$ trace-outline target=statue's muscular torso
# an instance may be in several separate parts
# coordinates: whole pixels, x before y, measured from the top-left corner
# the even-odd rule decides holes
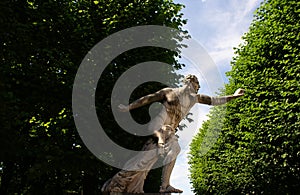
[[[173,129],[177,128],[180,122],[187,114],[193,106],[197,101],[197,96],[196,94],[191,92],[187,87],[182,87],[180,88],[166,88],[162,90],[163,96],[164,96],[162,101],[161,102],[164,106],[160,113],[152,120],[149,126],[149,130],[152,131],[159,129],[161,126],[166,125],[170,125]]]

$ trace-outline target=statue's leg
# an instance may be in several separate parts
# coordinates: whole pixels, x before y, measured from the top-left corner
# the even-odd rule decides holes
[[[151,138],[144,146],[142,150],[149,151],[146,156],[141,153],[137,155],[131,159],[125,164],[124,169],[118,172],[110,181],[106,182],[102,188],[102,192],[118,192],[139,193],[143,193],[143,189],[144,181],[149,171],[154,164],[158,160],[157,149],[157,145]]]
[[[182,191],[171,186],[170,183],[170,177],[176,161],[176,159],[181,150],[179,145],[177,137],[174,136],[168,143],[167,148],[167,152],[166,156],[164,160],[164,164],[165,164],[162,171],[162,178],[160,190],[160,193],[181,193]]]

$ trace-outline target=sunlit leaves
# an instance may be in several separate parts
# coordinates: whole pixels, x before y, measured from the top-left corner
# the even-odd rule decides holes
[[[300,8],[300,2],[284,0],[270,0],[264,2],[256,12],[255,17],[248,33],[243,36],[244,42],[236,51],[236,56],[232,62],[232,70],[228,74],[230,82],[226,87],[227,94],[233,93],[235,88],[241,87],[247,89],[244,97],[228,104],[222,134],[214,148],[202,157],[196,155],[195,151],[202,141],[201,136],[212,129],[204,125],[192,144],[191,171],[193,185],[197,193],[228,194],[259,194],[263,193],[272,194],[294,194],[298,192],[300,181],[300,165],[299,161],[300,139],[299,113],[300,107],[300,77],[299,54],[300,38],[299,34],[300,18],[299,12]],[[209,122],[218,121],[218,117],[211,115]]]
[[[0,16],[0,45],[1,49],[0,58],[0,119],[1,125],[0,134],[1,154],[0,158],[1,178],[0,194],[63,194],[67,192],[75,192],[79,193],[79,189],[84,189],[84,194],[95,194],[103,183],[113,174],[112,168],[104,164],[91,154],[83,144],[77,132],[73,121],[71,104],[73,83],[79,65],[86,54],[95,44],[115,32],[138,25],[156,24],[170,26],[181,30],[184,20],[179,12],[182,6],[169,0],[149,1],[132,0],[80,1],[54,0],[49,1],[33,0],[18,1],[2,0],[0,4],[1,11]],[[158,50],[144,50],[140,49],[131,56],[126,56],[115,61],[115,68],[107,70],[108,75],[119,75],[132,65],[151,56],[147,51],[156,54],[152,60],[162,61],[171,64],[178,68],[182,65],[174,59],[174,52]],[[112,78],[104,78],[99,86],[104,94],[97,97],[97,102],[104,106],[96,108],[105,114],[110,100],[108,91],[113,88]],[[116,131],[107,113],[104,120],[110,130]],[[128,142],[121,137],[124,144]]]

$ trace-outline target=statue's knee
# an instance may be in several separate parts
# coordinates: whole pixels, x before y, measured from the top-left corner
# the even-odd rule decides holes
[[[175,144],[171,147],[170,152],[170,153],[172,156],[176,156],[180,153],[181,149],[180,145],[179,144]]]
[[[181,148],[179,144],[178,144],[175,150],[176,155],[177,155],[181,152]]]
[[[181,150],[180,146],[174,145],[176,146],[172,147],[173,148],[169,151],[164,160],[164,164],[168,164],[173,161],[176,160],[176,159],[179,154]]]

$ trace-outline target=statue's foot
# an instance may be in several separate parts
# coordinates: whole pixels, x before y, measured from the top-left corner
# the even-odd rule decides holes
[[[183,191],[179,189],[177,189],[171,186],[171,185],[167,185],[169,186],[163,187],[161,186],[159,193],[182,193]]]

